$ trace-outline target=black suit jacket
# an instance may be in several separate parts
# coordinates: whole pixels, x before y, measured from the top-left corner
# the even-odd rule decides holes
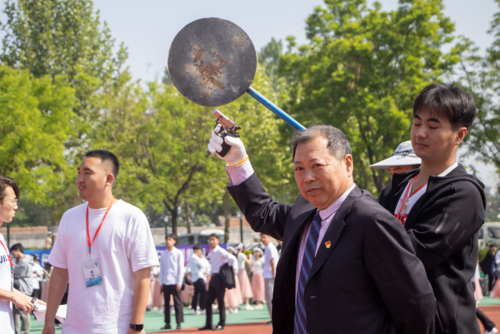
[[[434,332],[435,299],[422,264],[415,255],[409,239],[404,229],[396,219],[376,202],[370,193],[361,190],[356,186],[336,213],[322,241],[314,261],[304,295],[306,307],[308,333],[313,334],[325,333],[346,334],[360,333],[367,334],[387,334],[400,333],[425,334]],[[300,196],[293,205],[277,204],[266,192],[255,174],[240,185],[228,187],[229,191],[254,230],[267,234],[283,242],[282,254],[278,264],[273,299],[273,319],[274,333],[293,333],[295,297],[296,269],[300,235],[304,227],[314,216],[316,208]],[[330,248],[325,246],[329,240]]]

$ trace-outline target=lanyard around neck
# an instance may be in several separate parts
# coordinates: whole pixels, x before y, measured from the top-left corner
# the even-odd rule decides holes
[[[91,257],[91,246],[92,244],[95,240],[103,224],[105,219],[111,208],[115,202],[115,198],[112,198],[112,200],[105,213],[103,219],[95,233],[94,237],[93,237],[92,241],[90,240],[89,225],[89,208],[87,204],[86,217],[86,225],[87,237],[88,251],[89,261]]]
[[[422,185],[417,189],[409,194],[408,196],[408,194],[412,187],[414,180],[420,175],[418,174],[410,181],[401,201],[401,205],[399,210],[397,214],[397,219],[401,220],[401,213],[405,205],[413,195],[414,195],[426,185],[427,185],[427,182]]]
[[[6,252],[8,258],[10,263],[11,270],[11,274],[13,274],[13,263],[9,252],[6,247],[2,241],[0,241],[0,243],[3,247]]]

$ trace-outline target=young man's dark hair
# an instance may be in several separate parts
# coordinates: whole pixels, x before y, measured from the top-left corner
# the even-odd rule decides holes
[[[193,251],[202,250],[201,246],[199,244],[195,244],[193,247]]]
[[[492,248],[498,248],[498,245],[496,244],[490,244],[489,248],[491,249]]]
[[[12,246],[11,246],[10,250],[11,252],[14,251],[19,251],[24,254],[24,248],[22,244],[21,243],[17,243]]]
[[[18,200],[20,197],[20,192],[18,184],[14,181],[14,179],[1,175],[0,176],[0,203],[3,203],[4,196],[5,196],[4,192],[6,188],[7,187],[11,187],[14,191],[15,194]]]
[[[207,237],[209,238],[214,237],[215,238],[219,240],[220,240],[220,238],[218,234],[214,233],[211,234]]]
[[[393,214],[401,223],[407,231],[416,254],[425,267],[428,279],[432,286],[437,305],[435,334],[480,334],[479,326],[476,317],[476,303],[471,287],[471,280],[475,272],[478,256],[478,235],[485,218],[484,213],[486,201],[483,190],[484,186],[476,177],[467,173],[464,167],[457,162],[457,152],[476,116],[476,107],[472,96],[457,86],[438,83],[426,86],[415,100],[413,112],[414,118],[411,130],[411,143],[416,155],[422,160],[420,169],[394,175],[392,180],[379,196],[379,203]],[[481,267],[487,271],[495,257],[490,253],[487,260],[482,262]]]
[[[119,162],[117,157],[112,153],[106,150],[91,150],[93,151],[89,151],[85,154],[85,158],[89,157],[93,157],[101,159],[102,162],[111,164],[112,168],[112,175],[113,173],[115,179],[117,178],[119,171]]]
[[[164,238],[170,238],[174,240],[176,243],[177,241],[177,235],[172,233],[170,234],[169,234]]]
[[[425,108],[428,108],[431,114],[440,117],[444,116],[451,122],[452,129],[456,130],[460,127],[465,127],[469,129],[475,119],[477,112],[477,108],[472,96],[455,84],[436,83],[426,86],[420,93],[414,102],[413,109],[413,116],[418,115],[419,112]]]

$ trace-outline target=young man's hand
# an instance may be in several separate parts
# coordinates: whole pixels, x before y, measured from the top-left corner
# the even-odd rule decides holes
[[[182,287],[182,285],[176,285],[176,290],[177,292],[181,291]]]
[[[22,310],[22,314],[28,314],[32,312],[33,310],[33,305],[31,302],[31,297],[24,295],[20,293],[16,293],[13,298],[12,302],[17,309],[21,309]]]

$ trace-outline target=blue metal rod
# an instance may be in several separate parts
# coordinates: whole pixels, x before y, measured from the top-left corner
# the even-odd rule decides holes
[[[306,128],[289,115],[274,104],[257,91],[251,87],[249,87],[246,92],[267,108],[274,113],[283,120],[296,130],[300,131],[304,131]]]

